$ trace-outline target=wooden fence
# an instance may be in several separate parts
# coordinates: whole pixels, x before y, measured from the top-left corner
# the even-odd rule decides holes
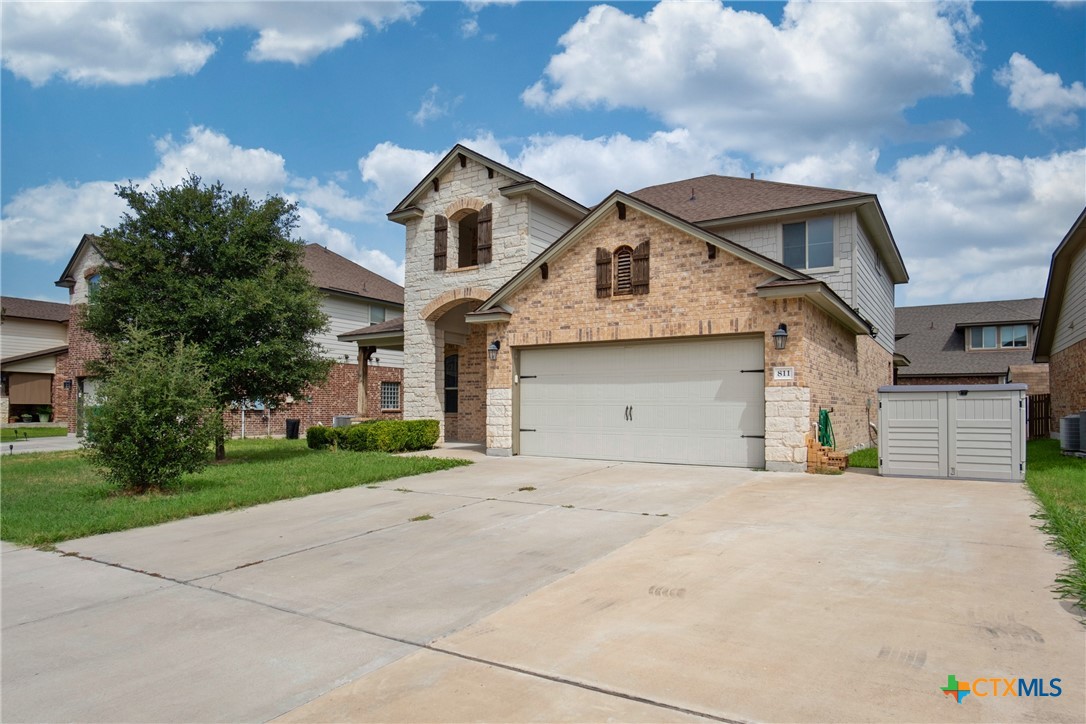
[[[1027,414],[1027,426],[1029,439],[1047,438],[1050,434],[1051,424],[1050,420],[1051,410],[1051,398],[1049,394],[1028,395]]]

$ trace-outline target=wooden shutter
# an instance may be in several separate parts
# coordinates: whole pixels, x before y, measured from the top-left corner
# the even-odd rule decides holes
[[[492,204],[487,204],[478,212],[477,229],[477,240],[478,258],[477,263],[481,265],[490,263],[492,258]]]
[[[596,271],[597,298],[605,298],[611,296],[612,274],[611,252],[603,248],[597,248]]]
[[[632,291],[634,295],[647,294],[649,290],[650,270],[649,261],[650,251],[650,242],[646,240],[639,244],[633,251],[632,280]]]
[[[445,216],[440,215],[436,215],[434,225],[434,271],[444,271],[447,267],[447,256],[448,222]]]

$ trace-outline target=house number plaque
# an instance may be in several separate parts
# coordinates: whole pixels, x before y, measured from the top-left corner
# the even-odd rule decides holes
[[[790,381],[795,380],[794,367],[773,367],[773,379],[776,381]]]

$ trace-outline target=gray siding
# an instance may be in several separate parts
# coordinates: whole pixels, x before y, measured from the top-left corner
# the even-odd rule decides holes
[[[880,330],[875,341],[892,354],[895,346],[895,314],[894,309],[895,289],[884,266],[879,263],[876,251],[858,224],[855,233],[855,245],[857,252],[855,259],[856,297],[855,306],[863,317],[874,324]]]
[[[1052,348],[1052,352],[1058,352],[1086,339],[1086,250],[1081,250],[1071,262],[1071,269]]]
[[[529,219],[529,229],[531,249],[531,254],[533,258],[541,253],[572,226],[577,220],[540,201],[532,200],[530,204]]]

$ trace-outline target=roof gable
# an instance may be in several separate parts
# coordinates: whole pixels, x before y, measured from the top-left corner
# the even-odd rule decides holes
[[[536,271],[545,263],[560,256],[563,252],[581,240],[616,207],[621,215],[627,207],[633,208],[681,231],[763,268],[769,273],[788,280],[810,280],[809,276],[761,255],[749,249],[674,216],[643,201],[616,190],[588,214],[509,280],[481,305],[474,315],[480,315],[496,308],[531,279]]]
[[[486,167],[501,171],[505,175],[509,177],[517,184],[534,180],[525,175],[478,153],[459,143],[453,147],[389,214],[390,217],[415,205],[420,197],[427,191],[434,181],[446,173],[456,163],[461,163],[461,157],[465,160],[469,158]]]
[[[70,258],[59,279],[54,282],[55,286],[71,289],[76,285],[75,272],[78,267],[78,263],[84,254],[93,253],[97,255],[100,259],[104,259],[102,254],[96,243],[98,237],[92,234],[84,234]]]
[[[1083,253],[1086,248],[1086,208],[1084,208],[1064,238],[1053,253],[1040,318],[1040,325],[1037,332],[1037,340],[1034,350],[1034,359],[1039,362],[1047,361],[1051,353],[1065,297],[1073,259],[1079,253]]]

